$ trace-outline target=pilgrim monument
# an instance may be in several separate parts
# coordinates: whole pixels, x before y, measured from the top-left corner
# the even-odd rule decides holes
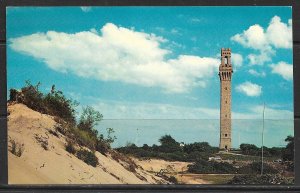
[[[233,71],[232,69],[231,58],[231,52],[230,48],[222,48],[221,51],[221,63],[219,67],[220,87],[220,139],[219,148],[225,150],[230,150],[231,148],[231,79]]]

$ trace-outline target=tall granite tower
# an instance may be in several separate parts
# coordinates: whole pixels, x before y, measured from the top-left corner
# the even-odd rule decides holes
[[[219,67],[220,87],[220,141],[219,148],[221,149],[230,150],[231,148],[231,79],[233,71],[232,69],[231,58],[231,52],[230,48],[222,48],[221,51],[221,63]]]

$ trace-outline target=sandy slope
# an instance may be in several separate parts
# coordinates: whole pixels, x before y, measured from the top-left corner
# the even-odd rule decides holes
[[[141,166],[144,170],[152,172],[158,172],[162,169],[167,171],[169,173],[185,172],[187,170],[187,166],[192,163],[188,162],[172,161],[168,161],[157,159],[152,159],[142,160],[134,159],[137,164]]]
[[[9,152],[8,168],[9,170],[9,183],[12,184],[94,184],[134,184],[157,183],[166,183],[166,182],[141,168],[137,169],[137,174],[131,172],[124,168],[121,164],[114,160],[109,156],[106,157],[98,152],[95,152],[100,164],[96,167],[89,166],[85,163],[66,151],[64,145],[67,139],[61,134],[57,137],[48,132],[51,130],[54,131],[54,127],[56,123],[52,117],[32,110],[22,104],[14,104],[7,107],[10,114],[8,118],[8,130],[9,140],[14,140],[19,143],[24,145],[24,151],[21,157],[18,157]],[[48,150],[43,149],[36,138],[40,138],[44,140],[48,141]],[[10,141],[8,146],[11,147]]]

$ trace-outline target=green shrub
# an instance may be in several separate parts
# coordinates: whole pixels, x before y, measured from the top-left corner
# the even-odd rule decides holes
[[[109,144],[104,140],[98,139],[96,143],[96,150],[100,152],[101,154],[106,155],[107,155],[107,154],[110,150],[111,149],[110,144]]]
[[[79,123],[78,123],[77,127],[81,130],[88,132],[92,135],[98,136],[98,132],[95,128],[95,126],[97,126],[99,121],[101,121],[103,117],[103,115],[99,112],[95,110],[91,107],[89,106],[87,106],[83,108],[83,111],[80,117]]]
[[[256,145],[252,144],[241,144],[240,147],[241,153],[245,155],[260,156],[261,154],[261,147],[257,147]],[[281,157],[283,149],[282,147],[275,147],[269,148],[264,146],[264,156],[267,157]]]
[[[217,152],[218,152],[218,148],[210,146],[207,142],[202,142],[198,143],[187,144],[183,147],[180,147],[180,143],[175,140],[172,136],[168,135],[164,135],[159,139],[160,145],[155,145],[150,146],[145,143],[142,147],[138,147],[134,144],[129,144],[124,147],[117,148],[118,151],[127,154],[140,158],[157,158],[166,160],[171,161],[184,161],[193,162],[199,159],[208,160],[208,157]]]
[[[97,143],[97,139],[96,136],[91,135],[89,132],[81,130],[77,128],[71,128],[70,131],[71,134],[70,137],[71,138],[79,144],[79,145],[84,146],[92,150],[96,150],[95,149]]]
[[[210,146],[208,142],[197,142],[190,144],[186,144],[183,148],[184,152],[188,153],[199,152],[213,153],[217,153],[219,150],[219,148],[214,147]]]
[[[53,87],[52,90],[52,91],[45,96],[44,95],[43,101],[46,109],[46,113],[55,116],[57,116],[74,126],[76,125],[76,122],[75,115],[76,114],[75,107],[79,104],[75,101],[70,100],[72,99],[67,99],[63,94],[61,91],[55,91]]]
[[[21,91],[23,95],[23,100],[22,102],[30,108],[37,111],[42,113],[46,113],[46,111],[43,99],[43,92],[42,94],[39,90],[39,87],[41,83],[39,82],[35,85],[36,86],[32,85],[30,81],[26,81],[26,86],[21,88]]]
[[[162,152],[167,153],[171,153],[175,152],[180,151],[182,150],[179,143],[173,138],[169,135],[166,135],[162,136],[159,140],[159,141],[161,145],[159,147],[159,151]]]
[[[67,141],[67,144],[65,146],[66,151],[72,154],[76,154],[76,150],[73,144],[69,141]]]
[[[254,162],[252,163],[242,167],[239,169],[239,173],[244,174],[261,174],[261,162]],[[263,168],[263,173],[266,174],[275,174],[279,173],[279,171],[268,164],[266,163],[264,163]]]
[[[261,151],[262,150],[255,145],[253,144],[241,144],[240,147],[242,154],[249,155],[259,155]]]
[[[95,167],[99,164],[98,159],[95,155],[94,152],[89,151],[84,149],[79,149],[81,150],[77,151],[76,156],[87,164],[92,166]]]
[[[230,164],[226,162],[220,162],[201,160],[202,159],[198,160],[193,164],[188,165],[188,172],[202,174],[212,173],[213,174],[229,174],[236,173],[237,171],[237,169]]]

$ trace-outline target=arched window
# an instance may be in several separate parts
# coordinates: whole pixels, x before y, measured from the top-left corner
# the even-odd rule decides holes
[[[227,66],[228,62],[228,56],[225,56],[224,59],[225,66]]]

